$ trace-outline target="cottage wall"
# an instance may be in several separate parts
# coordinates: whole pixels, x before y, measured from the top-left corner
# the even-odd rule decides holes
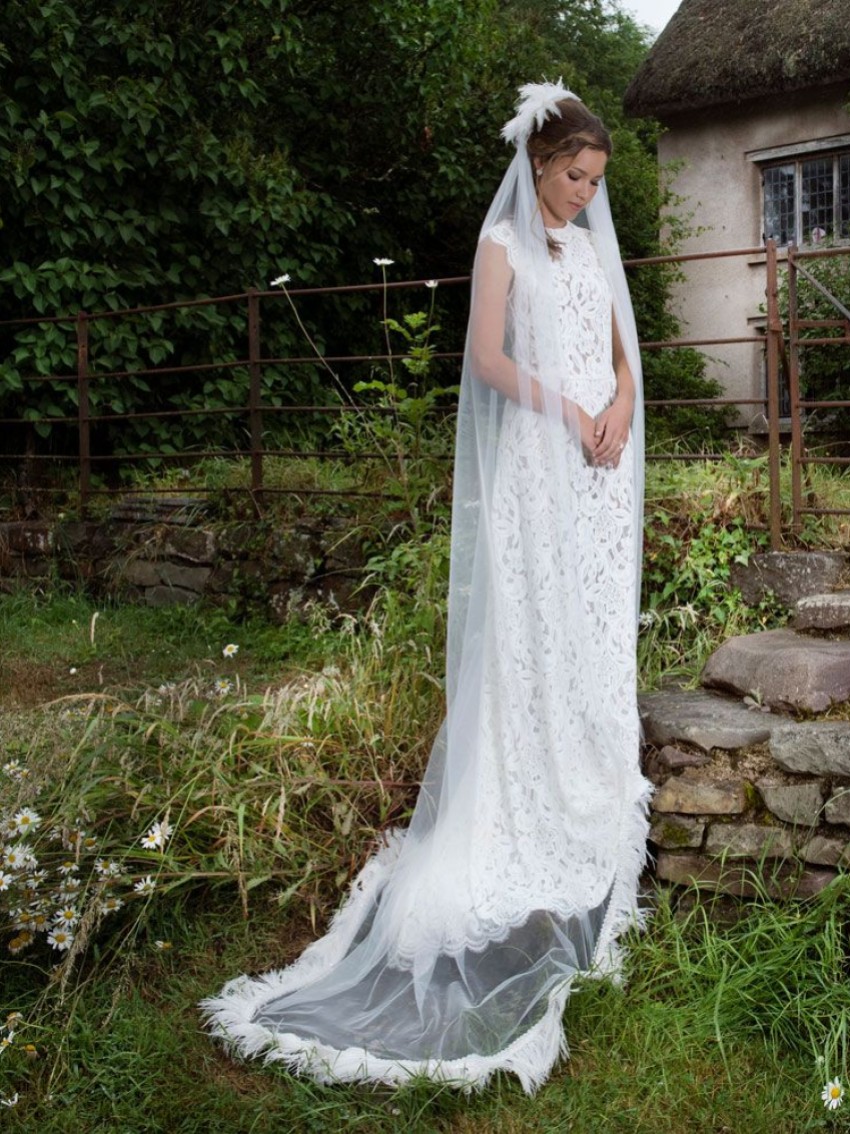
[[[670,122],[659,143],[659,157],[663,167],[674,161],[682,166],[671,180],[672,191],[684,200],[673,207],[678,215],[689,216],[693,233],[679,248],[683,254],[762,245],[761,169],[746,155],[773,147],[800,144],[850,132],[850,116],[846,109],[846,84],[839,87],[760,98],[738,106],[723,106],[689,113]],[[765,281],[764,254],[749,257],[698,262],[684,265],[684,278],[674,288],[674,308],[682,321],[685,338],[737,337],[751,335],[764,324]],[[764,394],[763,348],[742,344],[703,348],[708,360],[708,375],[720,381],[730,397],[755,398]],[[740,423],[745,425],[762,416],[758,407],[741,407]]]

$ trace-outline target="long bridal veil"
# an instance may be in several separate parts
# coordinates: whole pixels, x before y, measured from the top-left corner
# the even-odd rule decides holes
[[[319,1081],[375,1081],[398,1085],[419,1074],[467,1088],[483,1085],[499,1068],[515,1072],[529,1092],[545,1079],[564,1044],[561,1016],[575,975],[616,967],[616,937],[637,918],[635,890],[645,851],[647,785],[639,770],[633,670],[636,586],[641,531],[642,423],[639,396],[626,467],[603,484],[604,470],[587,470],[575,429],[563,420],[563,379],[574,358],[562,332],[563,312],[525,146],[533,113],[557,113],[556,100],[571,96],[559,86],[526,87],[513,138],[518,148],[483,225],[476,263],[457,425],[447,657],[447,714],[437,736],[409,829],[391,833],[361,871],[327,932],[289,968],[257,977],[239,977],[202,1005],[215,1033],[242,1055],[278,1060]],[[489,384],[479,363],[478,320],[484,318],[479,289],[503,226],[510,230],[512,279],[505,316],[505,353],[517,367],[515,396],[507,397]],[[604,186],[586,210],[586,224],[608,287],[607,295],[639,390],[640,364],[632,312]]]

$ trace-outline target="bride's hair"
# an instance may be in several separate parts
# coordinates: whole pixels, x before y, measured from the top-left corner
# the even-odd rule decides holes
[[[556,104],[561,114],[548,116],[540,127],[532,131],[527,142],[527,150],[532,166],[537,158],[544,166],[562,157],[576,156],[584,147],[600,151],[610,157],[613,148],[611,137],[601,120],[595,115],[578,99],[563,99]]]

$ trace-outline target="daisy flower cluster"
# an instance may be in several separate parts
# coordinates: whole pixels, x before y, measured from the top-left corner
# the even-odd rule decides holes
[[[81,820],[70,826],[44,820],[32,806],[22,806],[10,811],[0,811],[0,931],[4,920],[10,933],[5,945],[13,956],[42,940],[61,961],[70,956],[81,925],[89,934],[105,917],[121,909],[129,898],[146,897],[157,888],[152,874],[133,878],[122,859],[105,854],[97,839],[86,831]],[[146,850],[163,851],[173,831],[167,818],[154,822],[139,841]],[[18,774],[16,769],[2,769],[10,779]],[[0,1041],[11,1042],[8,1033]]]

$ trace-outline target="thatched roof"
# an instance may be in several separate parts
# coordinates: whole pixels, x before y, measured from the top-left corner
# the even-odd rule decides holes
[[[653,46],[625,94],[625,109],[632,116],[653,116],[663,120],[690,110],[743,102],[750,99],[806,89],[850,80],[850,0],[684,0]]]

